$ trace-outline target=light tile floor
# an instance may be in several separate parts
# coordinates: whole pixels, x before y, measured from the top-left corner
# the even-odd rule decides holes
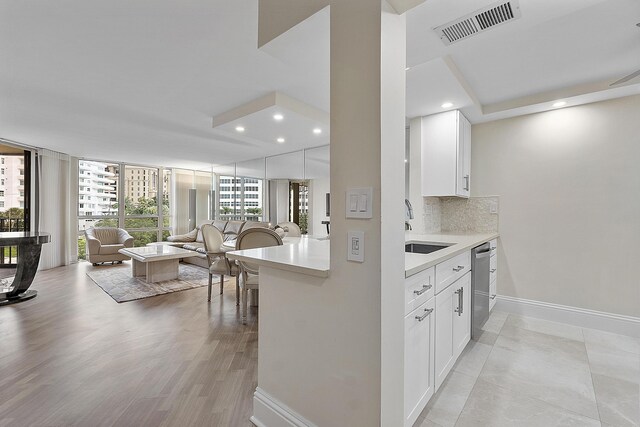
[[[610,333],[494,311],[485,325],[483,334],[475,341],[470,342],[444,383],[419,417],[413,427],[483,426],[509,427],[596,426],[640,426],[640,340]]]

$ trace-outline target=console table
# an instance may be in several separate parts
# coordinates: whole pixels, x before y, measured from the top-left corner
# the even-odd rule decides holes
[[[32,283],[38,267],[41,251],[42,244],[50,242],[50,237],[49,233],[39,232],[0,232],[0,247],[14,246],[18,246],[18,262],[15,277],[4,279],[1,287],[9,290],[0,293],[0,306],[11,304],[24,301],[33,298],[37,295],[37,291],[28,289]]]

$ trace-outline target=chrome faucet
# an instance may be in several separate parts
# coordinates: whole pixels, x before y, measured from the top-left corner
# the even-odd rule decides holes
[[[414,217],[412,206],[409,200],[405,198],[405,230],[412,230],[412,228],[409,222],[409,220],[413,219]]]

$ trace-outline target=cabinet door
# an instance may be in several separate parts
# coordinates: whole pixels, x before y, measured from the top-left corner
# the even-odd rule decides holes
[[[471,328],[471,314],[472,310],[471,303],[471,273],[469,272],[452,285],[454,289],[453,296],[453,303],[455,307],[453,311],[453,348],[454,360],[458,358],[470,340]]]
[[[459,113],[458,116],[457,131],[458,135],[457,142],[457,163],[456,186],[456,193],[458,196],[469,197],[470,193],[471,178],[470,173],[471,151],[471,127],[470,123],[463,115]]]
[[[422,134],[421,149],[421,172],[422,192],[423,196],[454,196],[456,192],[456,182],[458,133],[457,129],[459,112],[455,110],[428,116],[422,118],[421,129]]]
[[[435,296],[435,390],[437,391],[451,369],[455,361],[453,347],[453,319],[454,301],[457,305],[457,300],[453,295],[455,283]]]
[[[436,299],[432,298],[405,317],[405,360],[404,371],[405,397],[404,402],[405,426],[412,426],[424,408],[434,392],[433,364],[434,358],[434,303]]]
[[[497,289],[497,281],[493,281],[490,285],[490,297],[489,310],[492,311],[496,303]]]

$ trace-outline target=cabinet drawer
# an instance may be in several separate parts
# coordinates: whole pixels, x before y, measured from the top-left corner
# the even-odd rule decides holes
[[[494,281],[490,284],[490,298],[489,307],[490,311],[492,310],[496,302],[497,290],[497,283],[498,282]]]
[[[497,239],[494,239],[489,242],[490,246],[491,256],[494,256],[497,252]]]
[[[491,283],[495,282],[497,275],[497,255],[490,257],[490,278],[489,282]]]
[[[447,288],[452,283],[465,274],[470,271],[471,265],[471,254],[469,250],[463,253],[458,255],[435,266],[435,292],[436,294]]]
[[[435,267],[427,269],[405,279],[405,316],[435,295],[434,294],[435,272]]]

